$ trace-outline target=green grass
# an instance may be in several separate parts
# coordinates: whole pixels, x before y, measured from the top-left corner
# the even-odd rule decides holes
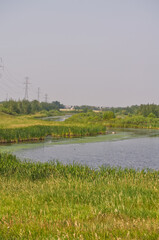
[[[139,115],[133,115],[131,116],[123,115],[113,118],[107,118],[109,119],[104,118],[104,114],[108,113],[106,112],[101,112],[97,113],[91,112],[87,112],[89,113],[80,113],[74,115],[65,121],[68,123],[76,124],[74,123],[93,124],[91,123],[105,125],[106,127],[119,128],[150,128],[159,129],[159,118],[143,117],[145,116]]]
[[[55,122],[40,120],[35,119],[33,116],[12,116],[2,113],[0,113],[0,143],[15,142],[34,140],[41,140],[45,138],[46,136],[50,135],[54,137],[72,137],[91,136],[105,133],[106,129],[106,127],[102,125],[96,124],[74,124]]]
[[[82,113],[76,114],[71,117],[64,122],[50,122],[38,119],[35,119],[33,115],[21,116],[11,116],[0,112],[0,143],[13,142],[27,141],[32,140],[39,140],[44,139],[48,135],[56,137],[72,137],[91,136],[99,134],[104,134],[107,128],[111,127],[116,128],[159,128],[159,118],[148,118],[141,116],[136,116],[120,118],[104,119],[104,113],[100,112],[101,113]]]
[[[12,155],[2,153],[0,157],[0,239],[83,239],[144,239],[158,239],[159,233],[159,171],[137,171],[130,169],[100,168],[100,170],[93,170],[86,166],[74,165],[63,165],[59,163],[52,162],[48,163],[37,163],[21,162]]]
[[[25,127],[21,128],[4,128],[0,129],[0,141],[1,143],[10,142],[15,142],[33,140],[41,140],[45,138],[46,136],[50,135],[54,137],[68,137],[79,136],[77,137],[84,136],[90,136],[105,133],[106,128],[103,126],[96,125],[80,126],[73,126],[57,125],[53,126],[53,125],[48,126],[44,125],[45,126],[40,125],[36,125],[36,126]]]

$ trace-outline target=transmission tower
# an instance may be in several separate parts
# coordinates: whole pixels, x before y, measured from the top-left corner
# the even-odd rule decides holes
[[[24,99],[27,100],[28,100],[29,96],[28,98],[28,91],[29,87],[28,87],[30,83],[29,82],[29,78],[27,77],[25,77],[25,83],[24,81],[25,89],[25,95]]]
[[[0,71],[1,69],[4,70],[4,67],[3,62],[1,57],[0,60]],[[1,79],[2,75],[0,72],[0,77]]]
[[[0,60],[0,69],[3,69],[4,71],[4,67],[3,62],[1,57]]]
[[[38,88],[38,93],[37,91],[38,96],[38,100],[40,103],[40,88]]]
[[[48,98],[48,94],[45,94],[45,101],[47,104]]]

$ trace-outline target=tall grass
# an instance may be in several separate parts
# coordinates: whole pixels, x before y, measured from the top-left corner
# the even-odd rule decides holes
[[[49,135],[57,137],[63,137],[82,136],[89,136],[98,134],[106,132],[105,131],[105,127],[100,125],[76,126],[54,125],[48,126],[36,125],[38,126],[34,126],[19,128],[11,128],[7,129],[3,128],[0,129],[0,142],[14,142],[30,140],[43,139],[47,136]]]
[[[81,113],[73,115],[73,116],[66,120],[66,122],[74,124],[77,123],[92,124],[90,123],[102,124],[108,127],[112,127],[129,128],[159,128],[159,118],[157,118],[145,117],[140,115],[126,116],[126,115],[115,117],[117,118],[107,118],[109,119],[104,118],[104,114],[106,114],[101,112],[99,113]]]
[[[125,168],[123,169],[118,167],[118,168],[105,167],[103,166],[98,169],[93,169],[89,167],[84,165],[74,164],[70,164],[64,165],[57,161],[49,161],[45,163],[39,162],[35,163],[31,161],[22,161],[15,156],[9,153],[0,153],[0,174],[6,177],[10,177],[14,176],[22,178],[28,178],[31,180],[43,179],[47,178],[51,175],[63,177],[67,178],[71,176],[72,177],[91,180],[91,181],[98,178],[107,178],[107,177],[116,179],[126,177],[131,177],[135,179],[138,178],[142,179],[146,178],[150,180],[159,180],[159,171],[148,169],[137,171],[134,169]]]
[[[106,122],[105,123],[106,126],[111,127],[129,128],[155,128],[153,129],[157,128],[158,130],[159,126],[159,118],[154,118],[139,116],[132,116],[130,117],[129,116],[122,118],[118,118],[112,119]]]
[[[48,163],[40,163],[22,162],[15,157],[9,154],[0,154],[0,204],[1,208],[0,213],[0,239],[83,239],[157,239],[159,235],[159,211],[159,171],[137,171],[130,169],[102,168],[98,170],[91,169],[87,166],[73,165],[63,165],[59,163],[52,162]]]

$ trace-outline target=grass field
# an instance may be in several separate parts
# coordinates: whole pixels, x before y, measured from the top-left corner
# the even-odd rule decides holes
[[[41,119],[36,118],[35,119],[33,115],[14,116],[0,112],[0,128],[14,128],[25,127],[39,125],[48,125],[48,122],[46,121],[41,120]],[[49,125],[53,124],[54,125],[58,124],[59,123],[55,123],[49,122]]]
[[[155,240],[159,239],[159,171],[144,171],[138,172],[132,169],[128,170],[105,168],[98,170],[93,170],[85,166],[71,165],[64,165],[52,162],[43,164],[27,163],[21,162],[11,155],[4,154],[0,154],[0,204],[1,208],[0,213],[0,239],[77,239],[138,239],[151,239]]]
[[[50,121],[46,121],[35,118],[35,116],[23,115],[25,116],[12,116],[7,114],[1,113],[0,114],[0,143],[26,141],[33,140],[35,141],[44,139],[46,136],[50,135],[54,137],[62,137],[85,136],[89,136],[94,135],[101,134],[105,133],[106,127],[102,125],[98,124],[87,124],[73,123],[75,124],[67,123]]]

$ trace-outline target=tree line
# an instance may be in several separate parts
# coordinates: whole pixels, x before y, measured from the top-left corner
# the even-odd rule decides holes
[[[1,103],[1,110],[2,112],[15,115],[20,114],[33,114],[37,112],[44,111],[42,110],[48,111],[53,110],[57,110],[65,108],[64,105],[57,101],[54,101],[50,103],[44,102],[40,102],[36,100],[31,101],[25,100],[21,100],[17,101],[13,100],[8,100],[10,101],[5,101]]]
[[[31,101],[25,100],[21,100],[17,101],[13,100],[11,100],[7,101],[1,102],[0,106],[1,106],[0,110],[6,113],[11,114],[33,114],[37,112],[63,109],[66,107],[58,101],[54,101],[50,103],[44,102],[40,102],[36,100]],[[140,105],[135,105],[124,107],[101,107],[103,108],[98,107],[85,105],[79,106],[74,106],[75,111],[77,111],[77,113],[80,109],[81,111],[86,113],[91,111],[96,110],[104,112],[112,112],[114,115],[112,116],[125,115],[131,116],[134,115],[141,115],[145,117],[149,117],[154,118],[156,117],[159,118],[159,105],[155,104],[142,104]],[[105,113],[105,118],[109,118],[110,117],[106,116],[108,114]]]
[[[135,115],[141,115],[145,117],[157,117],[158,119],[159,115],[159,105],[155,104],[143,104],[139,105],[134,105],[126,107],[120,107],[102,108],[102,111],[111,111],[116,115],[130,115],[128,116]]]

